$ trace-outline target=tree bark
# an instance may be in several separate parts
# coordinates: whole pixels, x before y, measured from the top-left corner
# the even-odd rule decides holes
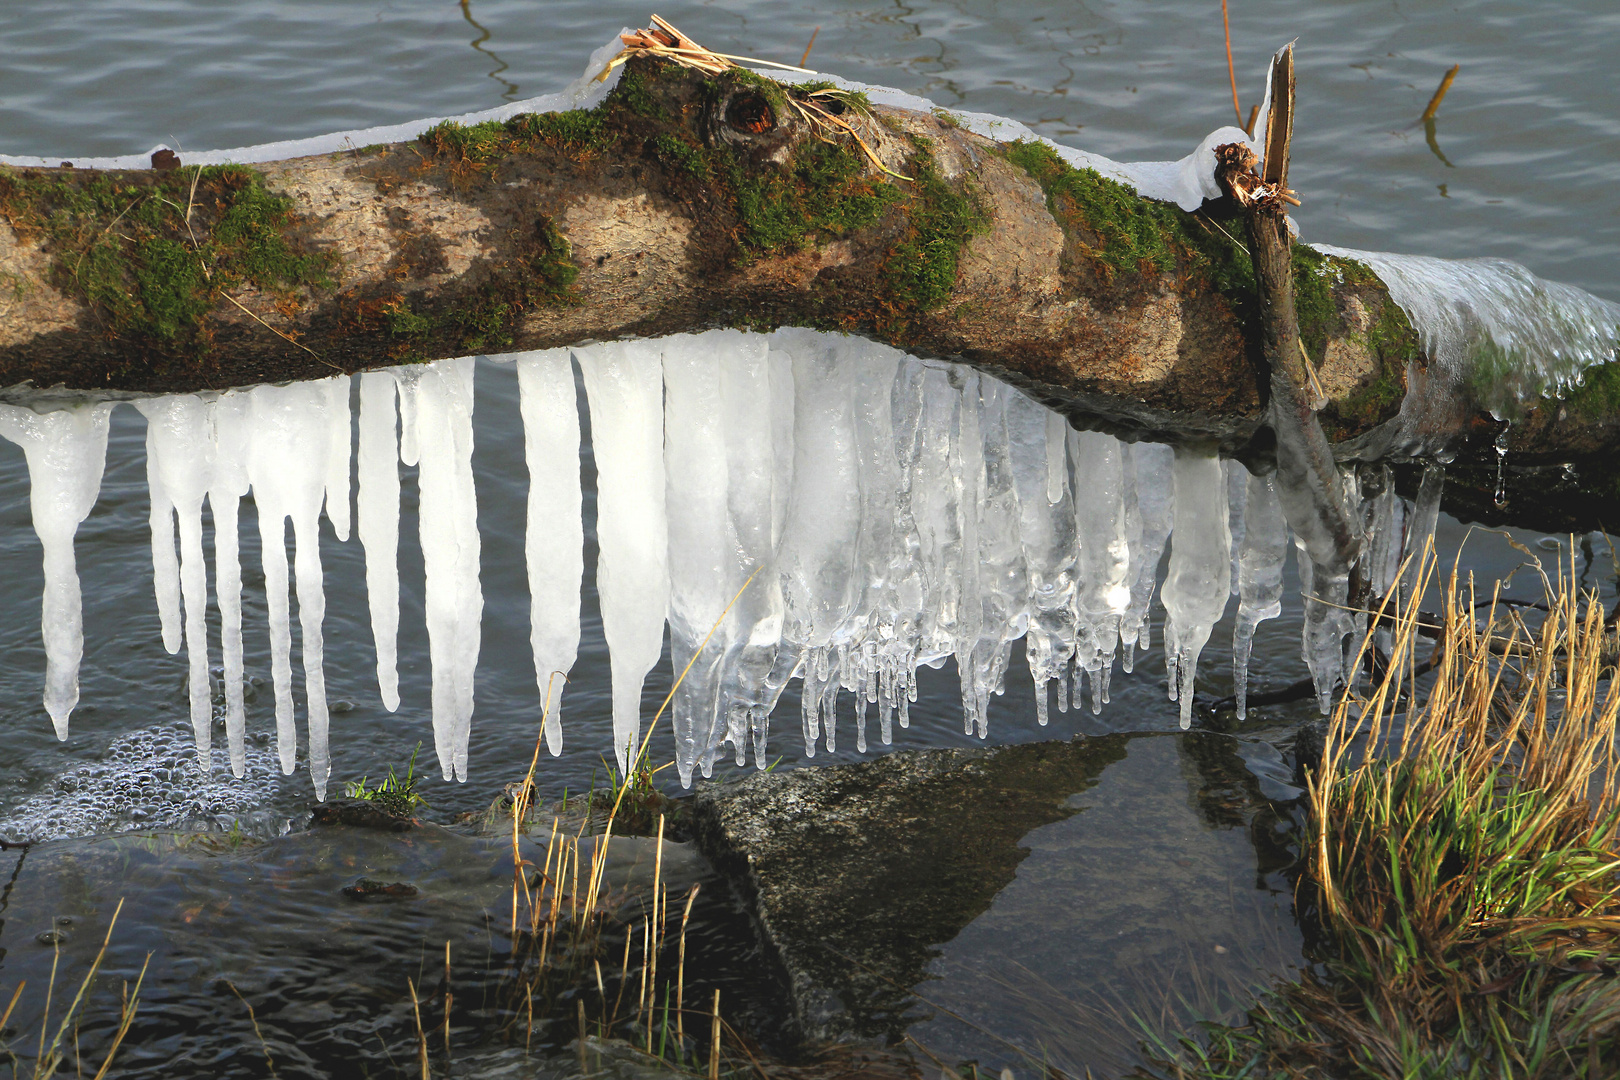
[[[179,392],[310,378],[380,366],[730,326],[758,329],[794,324],[856,333],[922,354],[973,364],[1026,389],[1079,424],[1133,438],[1214,442],[1228,455],[1267,457],[1268,367],[1252,262],[1228,199],[1189,214],[1067,165],[1040,144],[998,143],[961,130],[944,117],[866,105],[858,96],[790,90],[739,71],[716,77],[638,58],[602,107],[464,128],[445,124],[414,141],[261,165],[117,171],[0,168],[0,384],[110,392]],[[1278,272],[1300,293],[1300,331],[1329,400],[1317,417],[1337,446],[1394,418],[1410,373],[1428,365],[1411,327],[1368,268],[1296,247]],[[1607,409],[1591,405],[1554,426],[1547,405],[1516,425],[1508,447],[1514,467],[1575,464],[1578,473],[1612,477],[1620,429]],[[816,109],[837,114],[860,138],[815,121]],[[1578,510],[1583,520],[1610,510],[1611,495]],[[1545,486],[1533,478],[1520,498],[1530,502]]]

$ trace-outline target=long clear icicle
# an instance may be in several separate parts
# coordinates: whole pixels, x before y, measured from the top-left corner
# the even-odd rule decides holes
[[[842,679],[837,656],[838,639],[857,603],[856,568],[860,530],[859,466],[847,340],[799,331],[777,334],[772,345],[790,356],[794,381],[794,483],[778,555],[784,606],[783,643],[804,664],[801,714],[806,754],[814,756],[816,740],[825,732],[829,750],[835,747],[835,706]]]
[[[1233,671],[1237,716],[1240,721],[1246,717],[1249,662],[1255,630],[1259,623],[1280,615],[1283,573],[1287,553],[1288,531],[1271,477],[1246,474],[1243,538],[1238,545],[1238,580],[1239,604],[1233,635]]]
[[[296,764],[296,742],[291,685],[291,640],[285,529],[291,519],[295,545],[294,575],[297,588],[306,697],[310,773],[318,798],[324,799],[330,768],[322,627],[325,605],[319,546],[319,516],[333,472],[336,383],[345,388],[340,400],[346,417],[348,376],[337,376],[330,380],[291,384],[285,387],[261,386],[249,390],[247,473],[257,506],[269,619],[279,752],[283,771],[290,774]],[[347,459],[347,443],[341,453]]]
[[[661,348],[657,342],[603,344],[574,350],[586,388],[598,478],[597,528],[599,551],[596,579],[604,633],[611,655],[614,754],[621,773],[627,770],[640,735],[640,701],[643,681],[660,656],[670,588],[667,554]]]
[[[203,502],[212,486],[216,454],[213,403],[189,394],[146,399],[136,404],[148,421],[147,451],[149,476],[155,475],[161,485],[162,500],[167,506],[164,533],[170,532],[177,518],[180,545],[179,580],[184,616],[184,641],[188,659],[189,709],[200,765],[211,769],[211,732],[212,710],[206,627],[207,587],[202,532]],[[152,497],[155,506],[160,496],[154,491]]]
[[[1074,697],[1079,700],[1081,671],[1091,680],[1092,712],[1097,715],[1107,700],[1110,675],[1120,638],[1122,617],[1130,610],[1132,600],[1129,527],[1125,496],[1126,481],[1121,442],[1102,433],[1074,431],[1069,435],[1069,450],[1075,478],[1078,545],[1077,584],[1075,595],[1076,639]]]
[[[1028,627],[1025,639],[1025,655],[1034,684],[1037,719],[1042,727],[1048,724],[1049,684],[1059,683],[1059,704],[1066,711],[1066,673],[1075,645],[1074,597],[1076,548],[1076,519],[1068,481],[1066,422],[1025,395],[1016,394],[1008,400],[1007,419],[1013,478],[1019,500],[1019,536],[1026,566],[1028,594]]]
[[[431,704],[435,747],[444,778],[466,781],[468,744],[474,700],[474,678],[480,647],[483,600],[479,579],[480,553],[475,486],[471,467],[474,357],[462,357],[397,370],[403,402],[408,400],[412,446],[419,455],[419,532],[425,571],[425,608],[432,672]]]
[[[399,452],[396,431],[396,379],[390,371],[372,371],[360,375],[360,400],[357,519],[359,536],[365,551],[367,592],[380,696],[387,712],[398,710],[397,639],[399,619],[398,545],[400,501]]]
[[[667,506],[679,509],[668,519],[669,623],[672,670],[682,676],[671,703],[677,769],[684,785],[690,786],[693,769],[701,759],[710,772],[714,749],[726,733],[722,713],[722,665],[735,634],[735,622],[725,610],[741,583],[736,544],[727,502],[729,464],[725,440],[721,365],[737,362],[741,334],[718,334],[680,335],[664,339],[662,355],[665,400],[664,453]],[[762,354],[766,343],[755,339]]]
[[[527,505],[525,552],[531,600],[531,644],[548,751],[555,756],[562,750],[561,702],[567,677],[577,657],[580,634],[580,610],[583,569],[583,537],[579,414],[571,354],[566,348],[518,355],[516,361],[530,490]]]
[[[765,769],[766,721],[786,680],[775,678],[783,620],[781,584],[775,562],[775,543],[786,511],[785,495],[792,463],[792,368],[772,355],[768,342],[741,335],[740,347],[721,368],[721,401],[728,481],[726,504],[736,548],[738,579],[749,584],[735,602],[731,619],[735,628],[722,676],[726,738],[732,742],[738,766],[744,764],[747,743],[753,742],[756,767]],[[704,758],[704,774],[709,776],[711,756]]]
[[[208,495],[214,525],[215,591],[220,617],[228,751],[233,774],[239,778],[245,776],[246,765],[243,642],[242,629],[241,576],[238,529],[240,501],[249,491],[248,460],[248,415],[251,399],[242,392],[224,393],[213,405],[214,465]]]
[[[1151,644],[1150,605],[1157,582],[1158,569],[1173,525],[1173,452],[1169,446],[1149,443],[1124,444],[1122,451],[1125,473],[1133,481],[1126,485],[1127,535],[1137,538],[1131,549],[1131,594],[1129,604],[1121,620],[1120,636],[1123,648],[1123,670],[1128,673],[1133,670],[1135,650],[1149,648]]]
[[[0,435],[23,448],[30,477],[30,505],[34,529],[43,547],[44,589],[41,621],[46,657],[44,704],[60,740],[67,740],[70,715],[79,698],[78,672],[83,651],[82,597],[74,552],[74,536],[97,499],[103,474],[111,404],[87,404],[41,413],[19,406],[0,403]]]
[[[1197,662],[1215,624],[1224,612],[1230,593],[1230,538],[1226,483],[1220,461],[1214,454],[1179,448],[1174,453],[1174,519],[1170,563],[1161,596],[1166,610],[1165,648],[1170,698],[1179,702],[1181,728],[1190,727]]]

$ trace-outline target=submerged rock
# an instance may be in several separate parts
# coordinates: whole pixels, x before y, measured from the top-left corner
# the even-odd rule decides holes
[[[366,878],[361,878],[352,885],[344,887],[342,891],[344,895],[353,900],[362,901],[374,899],[396,899],[413,898],[420,894],[415,886],[401,882],[384,882]]]
[[[410,817],[393,814],[371,801],[356,799],[345,799],[317,805],[312,809],[311,826],[325,826],[344,825],[393,832],[402,832],[411,829],[415,823]]]
[[[1107,766],[1126,755],[1126,736],[984,748],[898,752],[859,764],[754,775],[735,785],[704,787],[693,798],[692,820],[699,846],[720,869],[731,874],[751,896],[762,930],[790,982],[796,1036],[802,1040],[897,1038],[914,1019],[911,988],[922,981],[936,949],[988,908],[1029,852],[1018,843],[1030,830],[1075,814],[1072,796],[1091,786]]]

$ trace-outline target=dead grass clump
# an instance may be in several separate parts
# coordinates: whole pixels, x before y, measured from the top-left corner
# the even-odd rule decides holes
[[[1620,1069],[1620,790],[1616,783],[1615,725],[1620,699],[1604,615],[1595,594],[1581,594],[1571,565],[1546,583],[1546,615],[1532,627],[1523,608],[1499,604],[1499,586],[1477,606],[1473,583],[1450,574],[1439,626],[1424,626],[1417,595],[1387,605],[1394,627],[1383,677],[1368,694],[1346,693],[1331,719],[1321,765],[1310,778],[1306,876],[1300,882],[1299,911],[1320,925],[1319,973],[1266,993],[1241,1027],[1210,1028],[1205,1041],[1183,1040],[1159,1065],[1175,1076],[1611,1077]],[[1419,578],[1426,584],[1435,574],[1431,552]]]

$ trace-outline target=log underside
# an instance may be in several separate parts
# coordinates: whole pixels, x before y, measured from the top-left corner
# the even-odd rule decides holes
[[[806,119],[781,86],[740,72],[713,78],[655,61],[633,60],[609,100],[595,110],[434,129],[414,142],[258,165],[119,172],[0,168],[0,384],[98,391],[179,392],[320,377],[388,365],[734,326],[758,330],[793,324],[860,334],[919,354],[973,364],[1025,389],[1081,426],[1156,441],[1209,443],[1258,465],[1270,459],[1266,371],[1251,267],[1238,219],[1218,202],[1190,215],[1064,163],[1043,145],[994,143],[936,116],[866,105],[857,95],[816,99],[855,128],[871,151]],[[1460,438],[1447,484],[1447,509],[1460,516],[1572,529],[1620,520],[1620,429],[1603,374],[1593,391],[1531,408],[1510,430],[1505,509],[1494,506],[1499,423],[1459,408]],[[1428,367],[1412,327],[1367,267],[1295,247],[1294,288],[1302,338],[1330,401],[1319,417],[1342,457],[1397,414],[1409,374]]]

